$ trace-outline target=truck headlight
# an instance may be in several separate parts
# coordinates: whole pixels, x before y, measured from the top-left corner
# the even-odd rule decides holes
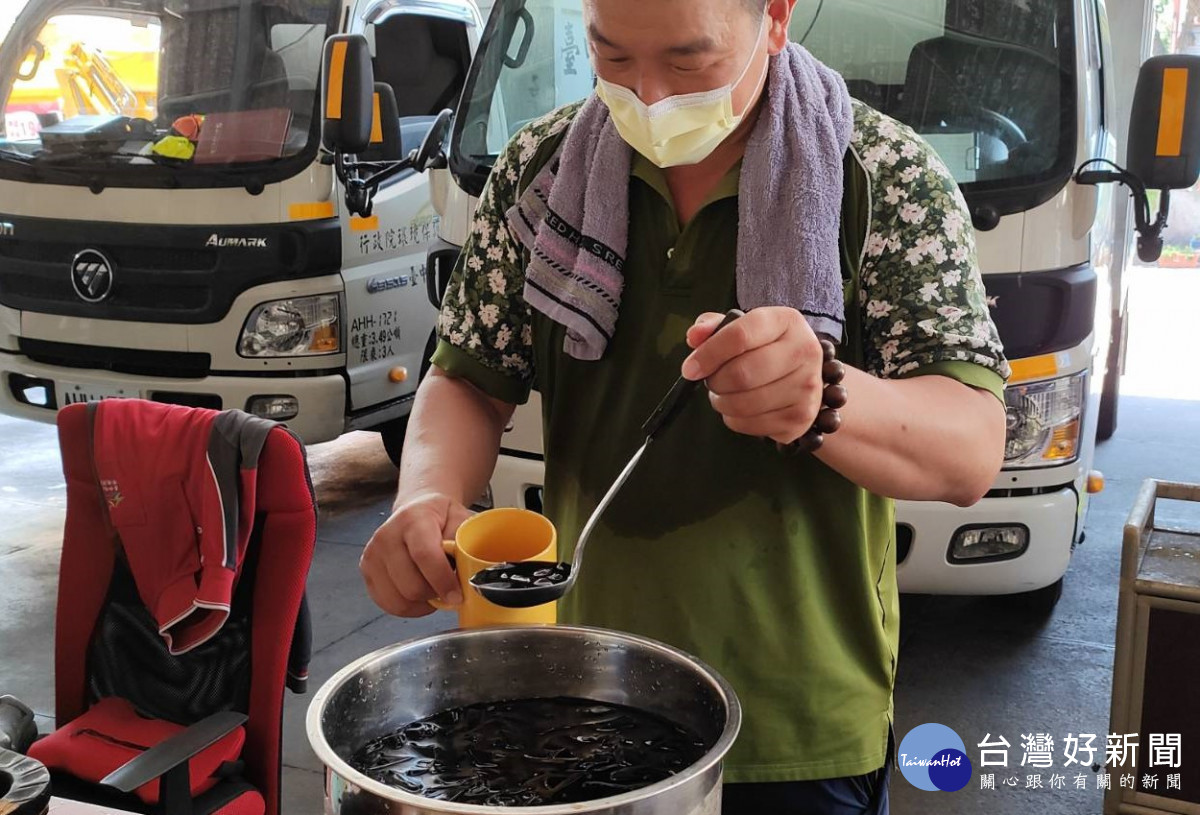
[[[340,300],[339,295],[320,295],[316,296],[273,301],[258,305],[251,312],[243,328],[239,341],[239,355],[246,357],[286,357],[328,354],[340,351],[340,334],[339,330]]]
[[[1084,399],[1084,372],[1043,382],[1009,386],[1005,392],[1007,419],[1007,431],[1004,467],[1009,468],[1023,468],[1068,463],[1075,460],[1079,455],[1080,430]]]

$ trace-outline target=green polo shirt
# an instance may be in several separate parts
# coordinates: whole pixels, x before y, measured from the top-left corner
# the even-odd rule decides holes
[[[595,528],[578,585],[560,604],[560,620],[646,635],[685,650],[712,666],[734,686],[743,706],[744,728],[726,763],[727,782],[790,781],[864,774],[884,764],[897,660],[899,621],[895,568],[893,503],[848,481],[812,456],[784,457],[772,443],[729,431],[703,395],[697,395],[653,444]],[[663,173],[636,156],[629,188],[630,226],[618,326],[600,361],[580,361],[563,353],[565,327],[529,307],[521,295],[527,251],[507,231],[502,216],[559,143],[574,106],[527,127],[498,160],[443,306],[434,364],[503,400],[523,404],[534,387],[542,396],[545,457],[545,512],[557,527],[564,559],[593,509],[642,440],[641,425],[676,378],[686,355],[685,331],[701,313],[735,308],[738,168],[726,176],[695,216],[681,229]],[[906,131],[891,139],[878,133],[883,116],[857,105],[856,151],[847,159],[848,210],[843,214],[843,275],[846,282],[848,331],[841,353],[846,361],[882,376],[942,374],[1000,395],[1007,370],[984,301],[969,228],[957,225],[962,199],[929,148]],[[906,188],[912,197],[922,193],[923,218],[886,203],[888,181],[897,183],[908,166],[921,167]],[[910,243],[925,240],[927,263],[898,264]],[[930,230],[936,219],[942,245],[900,228],[911,219],[913,229]],[[893,152],[899,165],[879,173]],[[865,155],[883,142],[892,152]]]

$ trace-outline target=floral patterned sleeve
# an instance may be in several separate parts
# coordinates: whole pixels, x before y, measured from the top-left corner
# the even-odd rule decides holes
[[[515,203],[522,166],[549,128],[538,122],[519,132],[497,159],[477,205],[472,226],[446,290],[436,328],[439,344],[432,361],[450,375],[466,378],[490,396],[515,404],[527,402],[533,381],[532,323],[530,309],[523,297],[524,276],[522,247],[508,231],[504,214]]]
[[[523,298],[525,250],[507,228],[505,214],[517,200],[521,180],[545,142],[565,129],[580,106],[575,105],[556,110],[520,129],[497,159],[476,208],[471,230],[447,286],[437,324],[438,346],[431,361],[451,376],[464,377],[492,397],[514,404],[526,403],[534,382],[532,322],[530,307]]]
[[[871,217],[860,274],[860,307],[862,311],[864,368],[879,377],[900,377],[930,373],[944,374],[1000,395],[1009,371],[997,330],[990,316],[967,206],[951,173],[927,142],[907,127],[875,111],[858,115],[853,147],[870,178]]]

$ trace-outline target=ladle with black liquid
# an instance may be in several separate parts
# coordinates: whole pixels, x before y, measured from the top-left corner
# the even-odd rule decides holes
[[[524,561],[516,563],[503,563],[480,571],[470,579],[471,585],[489,602],[505,608],[527,608],[556,601],[572,589],[577,580],[585,548],[591,533],[603,512],[631,474],[657,434],[669,424],[700,385],[702,380],[689,380],[681,376],[642,427],[645,439],[612,484],[587,521],[577,542],[571,562]],[[713,335],[745,313],[732,308],[714,331]]]

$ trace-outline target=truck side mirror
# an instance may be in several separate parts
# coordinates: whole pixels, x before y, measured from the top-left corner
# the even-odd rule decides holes
[[[1076,173],[1075,180],[1081,184],[1119,183],[1127,186],[1136,201],[1134,207],[1138,254],[1143,262],[1154,263],[1161,255],[1163,247],[1162,232],[1166,225],[1170,204],[1170,190],[1191,188],[1200,178],[1200,55],[1165,55],[1148,59],[1140,69],[1132,107],[1127,152],[1127,169],[1103,159],[1094,159],[1083,164]],[[1151,213],[1148,190],[1159,190],[1158,213]],[[1089,169],[1099,164],[1107,164],[1111,169]]]
[[[326,41],[322,68],[323,96],[322,144],[331,154],[336,174],[343,187],[347,209],[356,216],[368,217],[372,214],[374,194],[385,181],[413,168],[421,171],[437,165],[439,157],[445,167],[441,148],[449,129],[451,111],[444,111],[437,117],[421,147],[401,156],[403,141],[396,98],[392,87],[385,83],[375,83],[368,40],[362,35],[334,35]],[[376,154],[364,156],[371,148],[377,148]]]
[[[1145,62],[1140,69],[1132,106],[1127,157],[1127,169],[1138,178],[1147,189],[1163,190],[1191,188],[1200,178],[1200,57],[1188,55],[1155,56]]]
[[[372,128],[370,137],[372,149],[378,149],[383,160],[388,161],[397,161],[403,158],[402,138],[397,101],[393,88],[385,82],[374,82]]]
[[[434,169],[441,169],[447,166],[447,159],[444,150],[444,146],[452,125],[454,113],[452,109],[444,109],[438,114],[413,158],[413,166],[419,173]]]
[[[374,108],[374,78],[368,42],[362,35],[333,35],[325,43],[322,66],[323,104],[322,143],[327,150],[339,155],[356,154],[366,151],[370,145]]]

